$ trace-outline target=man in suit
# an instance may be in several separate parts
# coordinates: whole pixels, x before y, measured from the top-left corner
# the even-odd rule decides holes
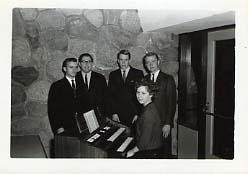
[[[79,113],[83,113],[93,109],[99,113],[104,116],[106,115],[107,91],[107,85],[105,77],[101,74],[94,71],[92,71],[93,67],[93,56],[87,53],[84,53],[79,56],[78,61],[81,71],[77,73],[76,77],[76,81],[78,82]],[[99,122],[103,121],[104,117],[98,117]]]
[[[148,73],[144,78],[148,78],[154,82],[159,88],[158,92],[155,98],[154,102],[159,112],[161,121],[162,123],[162,131],[164,139],[164,145],[163,151],[164,157],[168,157],[168,159],[171,155],[171,129],[173,125],[173,121],[176,109],[176,87],[174,79],[171,75],[166,74],[161,71],[159,67],[160,62],[157,54],[153,52],[149,52],[144,56],[143,61],[144,65]]]
[[[109,76],[109,84],[108,82],[109,91],[112,103],[111,106],[111,110],[110,115],[112,116],[112,120],[119,122],[131,128],[132,128],[132,124],[137,118],[140,109],[140,105],[137,100],[136,98],[135,89],[135,82],[143,77],[143,72],[130,66],[129,61],[130,63],[131,56],[130,52],[127,50],[121,50],[117,55],[117,61],[119,68],[119,69],[112,71]]]
[[[54,134],[54,135],[58,134],[65,133],[72,136],[77,136],[79,132],[75,118],[75,114],[77,110],[77,105],[76,88],[77,84],[75,80],[76,72],[77,74],[78,68],[77,59],[75,58],[68,58],[66,59],[65,59],[62,65],[62,70],[64,74],[64,78],[61,79],[53,83],[50,88],[48,98],[48,114],[51,127]]]

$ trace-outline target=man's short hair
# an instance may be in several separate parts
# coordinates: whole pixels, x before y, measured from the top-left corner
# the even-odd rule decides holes
[[[77,64],[77,59],[75,58],[67,58],[63,61],[62,65],[62,72],[65,73],[65,70],[64,72],[63,68],[66,67],[68,62],[76,62]]]
[[[78,62],[81,62],[83,57],[90,57],[90,58],[93,63],[93,58],[91,54],[88,53],[84,53],[80,55],[78,59]]]
[[[128,55],[129,59],[131,59],[131,55],[129,51],[127,50],[123,50],[119,51],[119,53],[117,55],[117,59],[119,59],[120,54],[127,55]]]
[[[145,61],[146,57],[154,56],[158,59],[156,60],[159,60],[158,54],[157,54],[154,52],[149,52],[145,54],[143,58],[143,61]]]

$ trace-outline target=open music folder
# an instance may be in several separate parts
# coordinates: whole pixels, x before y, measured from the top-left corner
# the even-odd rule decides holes
[[[91,133],[99,127],[99,124],[94,110],[91,110],[87,112],[82,114],[83,115],[76,114],[75,116],[78,128],[80,133],[81,133],[88,129],[89,131],[89,133]]]
[[[91,110],[83,114],[88,128],[90,133],[91,133],[98,128],[99,128],[99,124],[96,116],[94,110]]]

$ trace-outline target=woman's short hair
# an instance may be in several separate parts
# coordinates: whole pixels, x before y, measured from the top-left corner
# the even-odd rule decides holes
[[[148,89],[147,90],[149,93],[150,94],[153,96],[152,99],[156,98],[156,95],[159,89],[157,85],[151,80],[146,78],[143,78],[141,79],[135,83],[135,90],[137,91],[138,88],[142,86],[144,86]]]

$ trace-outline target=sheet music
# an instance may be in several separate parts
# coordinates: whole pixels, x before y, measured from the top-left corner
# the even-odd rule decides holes
[[[126,139],[122,144],[117,150],[117,152],[123,152],[132,141],[133,139],[133,137],[127,137]]]
[[[96,133],[96,134],[91,137],[86,141],[90,142],[94,142],[98,137],[99,139],[100,135]]]
[[[125,130],[125,128],[119,128],[109,139],[108,137],[108,141],[112,141],[113,142],[117,137],[121,135],[121,132],[122,134]]]
[[[99,127],[99,124],[96,117],[94,110],[92,110],[83,114],[86,121],[86,123],[90,133],[91,133]]]

